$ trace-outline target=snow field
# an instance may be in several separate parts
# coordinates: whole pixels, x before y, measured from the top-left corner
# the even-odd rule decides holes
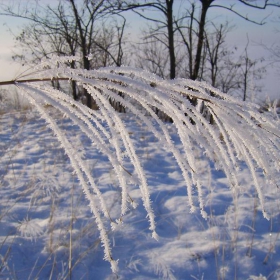
[[[126,214],[121,216],[122,193],[115,172],[106,158],[76,126],[51,107],[46,107],[47,112],[55,119],[73,145],[77,148],[84,162],[93,175],[95,182],[102,194],[112,222],[121,217],[122,223],[112,232],[109,222],[102,217],[106,227],[112,249],[113,258],[118,261],[119,270],[117,275],[112,273],[109,264],[105,261],[99,233],[86,199],[67,156],[51,130],[35,110],[7,113],[0,115],[1,162],[0,177],[0,279],[68,279],[71,274],[72,279],[117,279],[164,279],[256,279],[262,275],[268,279],[279,279],[280,273],[279,234],[280,230],[279,199],[279,191],[268,184],[263,184],[265,204],[272,218],[268,221],[264,219],[255,188],[247,168],[243,165],[238,173],[239,189],[234,194],[230,189],[224,174],[207,161],[199,149],[191,147],[200,172],[205,210],[208,215],[206,221],[200,214],[199,208],[195,213],[191,213],[185,184],[180,169],[171,154],[145,125],[131,115],[119,115],[126,127],[146,175],[156,222],[156,231],[159,237],[158,242],[152,238],[142,201],[138,178],[134,175],[132,166],[127,165],[128,182],[128,196],[139,205],[134,209],[130,205]],[[173,125],[168,123],[167,128],[172,136],[172,141],[181,148]],[[199,205],[198,189],[192,188],[195,205]]]

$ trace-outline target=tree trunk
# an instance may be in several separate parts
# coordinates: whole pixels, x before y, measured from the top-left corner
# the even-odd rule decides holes
[[[71,3],[74,15],[79,34],[80,40],[80,45],[82,54],[83,64],[84,69],[89,70],[90,68],[90,63],[87,56],[88,56],[87,48],[86,35],[83,30],[82,25],[81,19],[78,13],[74,0],[70,0],[70,4]],[[90,94],[88,93],[86,89],[84,89],[84,94],[86,97],[86,105],[90,108],[92,108],[92,98]]]
[[[83,59],[83,63],[84,69],[89,70],[90,68],[90,63],[87,57],[86,50],[85,51],[86,46],[84,44],[82,47]],[[84,94],[86,97],[86,103],[87,107],[92,108],[90,109],[94,109],[91,107],[93,106],[92,97],[89,92],[85,89],[84,90]]]
[[[176,76],[176,60],[175,56],[174,39],[173,19],[173,0],[166,0],[166,11],[168,34],[168,44],[170,60],[170,79],[174,79]]]
[[[204,39],[205,26],[206,20],[206,15],[209,7],[214,0],[200,0],[201,2],[202,7],[201,8],[201,15],[199,23],[199,30],[197,48],[195,60],[194,70],[190,78],[195,81],[198,77],[201,61],[201,57]]]

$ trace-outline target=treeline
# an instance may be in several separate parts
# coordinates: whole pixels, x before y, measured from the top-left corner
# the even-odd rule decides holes
[[[243,100],[247,99],[249,84],[254,80],[260,80],[266,71],[260,64],[261,60],[252,59],[248,52],[249,37],[246,48],[240,52],[236,47],[227,45],[226,37],[230,35],[231,27],[228,22],[219,23],[208,19],[209,9],[227,10],[242,18],[262,26],[263,21],[255,21],[242,12],[243,8],[249,8],[253,12],[257,9],[265,10],[269,6],[280,7],[279,1],[228,1],[208,0],[192,1],[158,0],[151,1],[141,0],[60,0],[55,3],[48,4],[37,1],[13,1],[9,4],[1,3],[1,15],[6,15],[28,19],[27,23],[16,37],[19,53],[15,55],[14,59],[29,64],[36,64],[43,58],[49,58],[53,55],[64,56],[79,56],[81,61],[68,63],[70,68],[95,69],[101,67],[112,66],[131,65],[145,69],[162,77],[172,79],[180,77],[207,81],[213,86],[226,93],[239,93]],[[132,42],[128,33],[129,25],[127,16],[133,14],[142,18],[143,25],[138,28],[136,42]],[[75,100],[82,99],[91,108],[95,107],[94,101],[86,91],[78,87],[73,80],[71,87],[71,92]],[[56,81],[56,87],[60,87],[60,83]],[[254,91],[261,90],[255,86]]]

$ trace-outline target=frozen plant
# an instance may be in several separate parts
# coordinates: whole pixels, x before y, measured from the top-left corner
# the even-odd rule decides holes
[[[31,241],[36,240],[37,237],[42,234],[42,230],[40,226],[33,220],[28,219],[30,218],[25,218],[21,221],[19,221],[19,225],[18,229],[22,237],[24,237],[30,239]]]
[[[29,81],[18,80],[14,82],[22,94],[40,113],[54,133],[69,158],[74,171],[87,198],[98,228],[106,260],[110,262],[112,271],[117,273],[117,261],[113,259],[110,241],[107,233],[111,225],[113,229],[121,224],[123,215],[136,204],[129,194],[129,183],[136,182],[139,187],[153,237],[157,239],[155,216],[152,208],[146,176],[129,133],[126,128],[119,113],[112,108],[110,101],[119,102],[126,110],[147,127],[159,141],[161,146],[171,153],[179,166],[187,188],[187,198],[191,213],[199,209],[203,217],[208,218],[204,206],[204,195],[201,180],[201,171],[195,157],[193,147],[199,148],[207,157],[209,164],[213,163],[217,169],[223,170],[233,193],[237,193],[239,188],[238,175],[240,165],[245,163],[249,169],[258,197],[261,210],[265,218],[269,218],[264,196],[264,187],[263,180],[276,187],[280,169],[279,153],[280,141],[280,122],[274,115],[259,113],[257,105],[246,102],[241,102],[219,91],[206,83],[183,79],[164,80],[148,72],[128,67],[112,67],[89,71],[80,69],[70,69],[63,62],[74,60],[74,57],[55,57],[50,60],[44,60],[37,68],[37,76]],[[102,194],[90,169],[83,160],[81,148],[73,145],[57,122],[47,111],[40,100],[44,101],[57,109],[75,125],[79,126],[82,133],[108,158],[122,191],[121,216],[115,222],[111,219]],[[40,81],[46,81],[52,79],[75,80],[79,85],[88,91],[100,109],[93,111],[63,93]],[[174,142],[166,124],[159,116],[158,112],[168,116],[176,129],[180,144]],[[259,176],[261,170],[264,176]]]

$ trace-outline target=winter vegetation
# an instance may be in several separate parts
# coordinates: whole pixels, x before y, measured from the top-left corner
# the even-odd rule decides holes
[[[279,172],[280,168],[279,155],[279,118],[276,113],[261,114],[255,104],[239,101],[203,82],[182,79],[166,80],[148,72],[128,67],[111,67],[94,70],[73,69],[65,64],[74,61],[74,57],[54,57],[50,60],[44,60],[36,69],[37,77],[26,81],[19,80],[14,82],[22,96],[30,102],[48,128],[55,136],[61,148],[69,160],[73,175],[78,181],[94,218],[105,260],[110,263],[112,273],[118,276],[118,261],[112,249],[116,232],[121,236],[136,208],[141,207],[147,220],[150,236],[156,240],[160,240],[162,234],[158,234],[156,219],[151,192],[161,194],[156,185],[147,174],[151,176],[154,168],[147,163],[147,159],[143,161],[139,149],[140,139],[134,136],[138,125],[148,134],[148,147],[155,145],[164,153],[162,161],[172,161],[177,182],[168,186],[165,192],[172,187],[174,194],[166,201],[176,212],[177,184],[185,187],[184,203],[179,205],[199,219],[201,223],[212,221],[216,214],[209,203],[210,196],[220,195],[227,190],[223,188],[214,190],[210,179],[213,168],[222,172],[231,200],[227,199],[228,205],[222,207],[226,211],[223,215],[234,215],[238,225],[238,212],[245,214],[239,207],[239,200],[250,192],[254,202],[252,224],[249,231],[254,235],[256,218],[260,219],[258,212],[262,213],[262,219],[270,221],[279,220]],[[6,235],[1,241],[2,274],[16,277],[17,271],[12,272],[9,261],[9,252],[19,236],[36,244],[36,238],[42,235],[43,229],[27,214],[14,233]],[[46,83],[46,76],[50,80],[67,79],[70,84],[73,80],[90,94],[98,105],[98,110],[92,110]],[[44,192],[49,198],[58,195],[57,177],[40,178],[41,174],[35,181],[30,198],[29,209],[37,204]],[[11,171],[15,172],[17,168],[12,155],[5,159],[8,142],[4,136],[3,156],[2,187],[6,190],[11,187],[8,181]],[[102,176],[112,176],[120,197],[112,207],[112,198],[108,199],[110,191],[98,183]],[[7,228],[8,213],[15,207],[7,196],[7,201],[2,204],[1,219]],[[89,152],[96,158],[106,162],[103,170],[95,172],[88,160]],[[173,277],[172,269],[159,265],[155,272],[165,278]],[[113,100],[125,109],[126,114],[119,113],[112,106]],[[251,258],[254,244],[253,236],[248,251]],[[219,271],[216,277],[224,279],[227,273]],[[278,226],[275,239],[272,250],[276,247],[279,231]],[[240,228],[234,228],[228,234],[239,234]],[[186,230],[179,235],[188,233],[188,225],[180,225]],[[14,179],[20,182],[21,174],[14,175]],[[73,129],[79,136],[73,141]],[[238,242],[238,236],[234,236],[230,242]],[[67,269],[62,277],[68,277],[70,273]],[[160,161],[156,170],[161,171],[162,165]],[[131,131],[131,122],[138,124]],[[44,275],[54,275],[52,269]],[[29,278],[37,267],[35,263]],[[275,230],[271,223],[271,233]],[[72,253],[68,260],[72,262]],[[159,156],[156,151],[152,156]],[[26,188],[26,181],[21,188]],[[136,262],[134,270],[138,270]],[[272,251],[267,253],[269,258]],[[68,188],[68,194],[72,191]]]
[[[0,1],[0,15],[26,19],[27,23],[15,37],[19,52],[12,58],[31,68],[11,81],[0,81],[0,195],[0,278],[7,279],[262,279],[280,279],[280,236],[280,142],[279,101],[268,101],[265,105],[248,102],[250,96],[262,91],[259,83],[266,72],[262,58],[253,59],[250,54],[250,39],[248,35],[246,48],[237,54],[238,47],[228,47],[225,40],[233,27],[227,22],[208,21],[209,10],[216,9],[229,12],[256,25],[263,25],[265,20],[250,18],[244,13],[241,7],[266,12],[268,8],[278,9],[280,4],[277,0],[224,2],[217,0],[186,1],[182,2],[157,0],[153,1],[120,0],[116,1],[63,0],[48,4],[38,1],[16,2]],[[149,23],[135,44],[127,39],[127,12]],[[266,46],[276,67],[279,60],[278,45]]]

